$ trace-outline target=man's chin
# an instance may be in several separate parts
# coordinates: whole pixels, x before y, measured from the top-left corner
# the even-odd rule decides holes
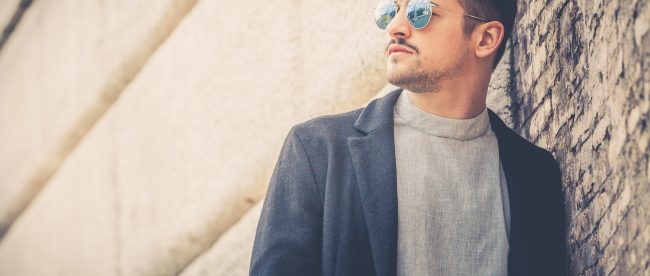
[[[396,86],[402,87],[406,86],[410,86],[407,84],[410,82],[408,76],[402,75],[395,75],[387,74],[387,82]]]
[[[412,66],[408,66],[406,63],[402,62],[393,62],[389,60],[386,69],[387,75],[392,75],[396,76],[405,75],[412,73],[414,68]]]
[[[411,79],[414,72],[411,68],[409,68],[402,66],[393,66],[389,65],[386,72],[386,76],[388,81],[390,82],[394,81],[395,82],[400,82],[404,80]]]
[[[431,82],[426,81],[426,77],[422,75],[414,68],[392,68],[393,70],[389,68],[387,71],[386,78],[387,82],[393,85],[403,88],[412,92],[428,91],[432,91],[435,87],[431,87]]]
[[[387,57],[387,61],[390,63],[396,63],[394,64],[403,63],[415,56],[412,54],[392,54]]]

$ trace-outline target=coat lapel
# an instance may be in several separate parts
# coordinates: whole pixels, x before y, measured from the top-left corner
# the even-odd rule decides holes
[[[354,165],[359,190],[365,215],[376,273],[378,275],[394,275],[396,271],[397,237],[397,199],[396,176],[393,127],[393,107],[401,90],[396,90],[384,97],[372,102],[363,110],[355,124],[355,128],[363,132],[366,136],[348,138],[348,145]]]

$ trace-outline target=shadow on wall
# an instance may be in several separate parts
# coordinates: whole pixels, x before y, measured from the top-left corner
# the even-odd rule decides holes
[[[3,7],[5,9],[0,20],[0,28],[2,28],[2,32],[0,36],[0,53],[4,45],[11,35],[20,21],[24,13],[28,9],[32,2],[32,0],[20,0],[15,11],[10,6],[15,1],[6,1]]]

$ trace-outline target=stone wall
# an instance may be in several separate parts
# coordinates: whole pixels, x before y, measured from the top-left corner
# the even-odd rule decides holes
[[[577,275],[650,275],[650,184],[649,143],[650,97],[649,6],[647,0],[614,1],[562,0],[558,1],[520,1],[519,23],[513,37],[513,70],[515,106],[514,115],[516,129],[526,138],[551,150],[561,165],[566,194],[570,254],[572,258],[572,271]]]

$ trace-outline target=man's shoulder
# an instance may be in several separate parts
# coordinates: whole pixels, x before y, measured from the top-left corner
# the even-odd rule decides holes
[[[549,149],[547,149],[536,144],[528,140],[520,135],[515,133],[520,140],[523,147],[527,148],[527,152],[530,154],[534,155],[534,157],[538,160],[544,161],[546,162],[555,163],[556,161],[554,156]]]
[[[336,138],[341,138],[356,137],[371,132],[379,127],[392,123],[393,115],[393,107],[398,97],[403,89],[399,88],[387,93],[373,99],[364,106],[348,112],[318,117],[294,126],[294,130],[297,135],[302,135],[329,139]]]
[[[551,152],[547,149],[541,146],[536,144],[525,138],[520,135],[512,130],[511,131],[516,137],[520,142],[519,143],[520,147],[521,147],[526,150],[524,152],[535,155],[537,157],[542,157],[546,159],[554,159],[554,158]]]
[[[349,137],[357,133],[354,125],[360,114],[363,110],[363,107],[347,112],[329,115],[320,116],[298,124],[293,127],[292,130],[299,138],[307,140],[316,139],[335,140]]]
[[[492,126],[499,139],[499,144],[507,149],[509,152],[514,153],[522,154],[528,157],[533,157],[537,159],[541,158],[547,160],[550,158],[554,160],[552,153],[548,150],[530,141],[522,136],[504,123],[500,117],[495,112],[491,111],[492,120],[491,121]]]
[[[547,179],[547,177],[556,177],[559,173],[559,165],[555,157],[549,150],[538,145],[528,140],[513,130],[506,126],[505,129],[501,129],[503,140],[498,142],[504,147],[504,153],[512,157],[512,160],[517,163],[516,167],[527,175],[535,176],[534,179]]]

